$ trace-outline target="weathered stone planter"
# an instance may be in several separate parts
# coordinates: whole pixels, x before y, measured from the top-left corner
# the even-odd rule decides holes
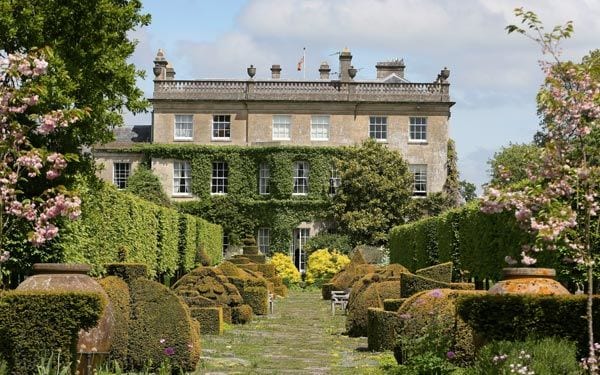
[[[98,362],[110,349],[114,324],[114,319],[112,305],[105,291],[94,279],[87,275],[90,270],[90,266],[82,264],[38,263],[33,265],[34,275],[29,277],[18,286],[16,290],[45,291],[52,291],[56,290],[67,291],[95,292],[103,295],[108,302],[97,326],[87,331],[80,331],[77,346],[77,350],[82,358],[78,370],[79,374],[87,374],[88,366],[94,364],[88,363],[91,357],[94,363]]]
[[[527,294],[550,295],[563,295],[570,294],[567,289],[554,279],[556,273],[554,269],[546,268],[533,268],[524,267],[520,268],[504,268],[503,273],[504,279],[498,282],[489,289],[488,293],[493,294]]]

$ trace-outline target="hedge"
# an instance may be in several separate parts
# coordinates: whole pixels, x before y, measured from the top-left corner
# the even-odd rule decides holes
[[[8,362],[9,374],[31,374],[36,373],[36,366],[42,358],[48,358],[50,354],[59,350],[61,354],[61,360],[65,363],[71,362],[74,371],[76,365],[78,333],[82,329],[86,330],[96,325],[107,301],[99,294],[85,292],[52,292],[12,291],[1,294],[0,299],[0,355]]]
[[[128,354],[129,328],[131,312],[129,287],[125,281],[119,277],[113,276],[109,276],[98,281],[104,289],[113,305],[114,322],[112,340],[109,356],[110,360],[115,360],[121,363],[126,363]]]
[[[142,263],[148,266],[150,276],[162,275],[172,276],[180,269],[187,272],[196,266],[196,254],[199,246],[203,246],[211,258],[212,264],[221,260],[222,234],[220,226],[209,223],[202,219],[185,214],[180,214],[177,210],[163,207],[121,191],[110,185],[95,180],[81,185],[80,190],[83,202],[81,219],[66,224],[60,235],[60,240],[57,245],[63,255],[63,261],[69,263],[84,263],[94,265],[93,274],[101,274],[104,270],[103,265],[118,262]]]
[[[500,280],[505,257],[509,254],[519,260],[522,244],[527,242],[529,235],[519,228],[512,214],[508,213],[489,215],[480,211],[479,204],[475,202],[460,209],[452,210],[438,216],[395,227],[390,232],[390,262],[402,264],[412,271],[448,261],[454,262],[455,280],[459,274],[482,279]],[[538,260],[540,265],[553,267],[559,265],[553,254],[541,254]]]
[[[588,350],[587,341],[588,337],[586,315],[587,296],[568,295],[564,296],[510,295],[483,295],[476,296],[461,296],[457,302],[457,310],[462,319],[476,332],[479,340],[490,341],[494,340],[522,341],[529,337],[540,338],[553,336],[572,340],[578,343],[578,354],[586,357]],[[596,308],[593,311],[593,323],[596,331],[600,326],[600,310]],[[595,296],[593,303],[596,307],[600,302],[600,296]],[[594,332],[595,336],[600,332]]]

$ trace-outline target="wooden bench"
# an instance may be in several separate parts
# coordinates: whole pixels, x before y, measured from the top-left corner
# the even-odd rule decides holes
[[[336,315],[335,314],[336,305],[337,307],[338,305],[345,314],[346,312],[348,301],[350,294],[350,290],[347,290],[343,291],[331,291],[331,307],[332,315]]]
[[[275,296],[273,293],[269,293],[268,296],[268,302],[269,310],[270,314],[273,314],[274,310],[274,304]]]

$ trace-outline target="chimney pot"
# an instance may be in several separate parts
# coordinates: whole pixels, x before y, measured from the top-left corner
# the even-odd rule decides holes
[[[342,51],[339,56],[340,70],[339,68],[340,76],[340,80],[343,81],[350,81],[351,79],[350,75],[349,74],[349,69],[351,68],[351,64],[352,56],[350,51],[346,46],[343,51]]]
[[[330,72],[331,70],[327,62],[325,61],[320,64],[319,71],[320,75],[320,79],[325,80],[329,80],[330,78]]]
[[[376,65],[377,75],[377,79],[383,79],[387,77],[392,74],[396,74],[399,78],[404,78],[404,73],[405,65],[403,59],[396,59],[390,61],[382,62],[378,62]]]
[[[279,64],[273,64],[271,68],[271,72],[272,74],[271,78],[274,79],[280,79],[281,75],[281,70],[282,70]]]

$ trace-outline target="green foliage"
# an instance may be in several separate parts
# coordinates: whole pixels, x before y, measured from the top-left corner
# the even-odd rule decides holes
[[[159,179],[151,170],[141,164],[127,180],[127,187],[125,191],[129,192],[153,203],[167,207],[171,206],[170,200],[164,191],[161,183]]]
[[[191,316],[199,322],[200,328],[200,332],[202,335],[207,334],[212,334],[219,335],[223,333],[224,322],[223,317],[223,306],[213,306],[211,307],[194,307],[190,309]]]
[[[480,351],[474,364],[470,370],[469,374],[501,375],[511,373],[511,365],[526,365],[528,369],[536,374],[553,374],[576,375],[583,374],[576,355],[576,346],[574,342],[557,337],[556,338],[530,339],[523,341],[493,341],[483,347]]]
[[[61,234],[60,241],[55,246],[65,262],[92,264],[96,274],[103,273],[103,265],[116,262],[139,263],[146,265],[151,277],[158,274],[173,276],[178,269],[189,270],[195,266],[198,246],[203,246],[209,255],[213,264],[219,262],[222,256],[222,233],[220,227],[190,215],[181,215],[176,210],[160,206],[126,193],[118,191],[115,187],[90,178],[85,183],[79,184],[82,197],[82,216],[80,220],[69,223]]]
[[[346,255],[342,254],[335,250],[330,251],[327,249],[322,249],[315,251],[308,257],[306,279],[307,284],[314,284],[320,287],[325,281],[329,281],[331,277],[337,273],[350,263],[350,258]]]
[[[534,144],[508,144],[510,146],[502,147],[501,150],[495,153],[492,159],[488,160],[488,164],[490,167],[490,174],[491,178],[490,183],[495,186],[508,186],[528,179],[527,170],[532,163],[540,160],[542,149]]]
[[[476,191],[476,185],[472,183],[465,180],[461,180],[459,183],[459,192],[463,202],[468,203],[476,199],[477,198]]]
[[[404,215],[412,193],[413,175],[408,171],[408,166],[399,152],[393,151],[369,138],[360,146],[350,147],[346,153],[336,161],[336,166],[339,170],[341,175],[341,184],[338,192],[333,198],[334,205],[333,209],[335,221],[339,224],[341,232],[347,234],[354,244],[362,244],[379,245],[387,243],[387,234],[390,228],[403,222]]]
[[[110,360],[115,360],[121,363],[126,363],[128,354],[129,328],[131,313],[130,296],[128,284],[120,278],[115,276],[109,276],[98,281],[107,294],[112,304],[114,317],[114,322],[111,346],[109,356]]]
[[[352,246],[348,237],[348,236],[342,234],[321,232],[310,238],[306,243],[303,248],[309,256],[313,252],[319,249],[323,249],[336,250],[343,254],[349,254],[352,249]]]
[[[403,298],[388,298],[383,300],[383,304],[384,308],[385,311],[396,312],[404,302],[407,299]]]
[[[200,342],[197,323],[192,319],[188,308],[179,297],[162,284],[142,278],[138,278],[129,283],[131,299],[131,323],[129,328],[128,365],[130,369],[140,369],[149,361],[156,366],[166,359],[164,350],[168,347],[174,349],[174,354],[169,357],[174,370],[194,371],[199,358],[200,352]],[[161,343],[161,339],[166,340]]]
[[[447,283],[452,283],[453,267],[452,262],[447,262],[416,270],[415,275]]]
[[[55,351],[60,350],[64,362],[75,364],[77,357],[76,346],[80,329],[88,330],[96,325],[107,302],[98,293],[68,292],[33,292],[12,291],[3,293],[0,297],[0,349],[2,357],[6,359],[11,373],[22,374],[33,374],[40,360]]]
[[[456,210],[449,211],[437,217],[425,219],[393,228],[390,233],[390,262],[402,264],[411,270],[427,267],[442,262],[453,261],[454,270],[461,276],[467,274],[471,277],[482,279],[488,278],[496,280],[500,279],[505,257],[510,255],[518,259],[521,249],[521,245],[527,242],[528,234],[519,228],[514,217],[509,213],[489,215],[481,212],[477,204],[470,204]],[[539,263],[543,265],[558,265],[558,261],[550,254],[539,258]]]
[[[299,271],[294,265],[292,259],[288,255],[281,253],[277,253],[271,258],[270,262],[276,269],[278,275],[283,279],[283,283],[288,287],[301,281],[301,276]]]
[[[440,288],[460,290],[474,290],[475,288],[474,284],[470,283],[452,283],[444,282],[413,274],[405,273],[400,275],[401,287],[401,298],[407,298],[419,292]]]
[[[367,329],[368,345],[368,349],[372,351],[376,351],[393,350],[396,340],[396,332],[400,323],[398,316],[396,311],[388,311],[378,308],[368,308]]]
[[[111,127],[123,124],[122,113],[124,108],[135,113],[144,110],[147,106],[142,90],[137,87],[136,79],[143,76],[143,72],[136,70],[134,64],[127,61],[133,53],[136,42],[128,38],[128,31],[148,24],[151,16],[141,14],[142,5],[140,1],[98,0],[92,3],[84,0],[74,0],[66,2],[61,0],[36,0],[21,2],[2,0],[0,4],[0,50],[7,52],[16,52],[49,46],[55,51],[49,60],[52,70],[46,79],[51,89],[41,105],[48,108],[74,103],[77,108],[89,108],[90,116],[63,131],[52,143],[56,151],[78,153],[80,145],[90,145],[112,139]],[[74,164],[68,167],[73,170]]]
[[[587,341],[586,306],[586,297],[569,295],[563,296],[510,295],[482,295],[478,296],[464,296],[459,299],[457,309],[458,313],[481,338],[487,341],[494,340],[522,341],[529,337],[540,338],[556,336],[577,342],[578,355],[586,355],[588,351]],[[593,309],[593,316],[594,327],[598,327],[600,323],[600,311]],[[594,305],[600,304],[600,297],[594,297]],[[598,333],[595,328],[594,335]]]
[[[456,146],[454,140],[448,138],[447,147],[447,155],[446,168],[447,176],[442,190],[448,197],[451,203],[450,207],[454,207],[458,206],[460,199],[460,190],[459,173],[457,164],[458,158],[456,150]]]
[[[265,287],[253,286],[247,286],[240,291],[243,299],[244,303],[249,305],[255,315],[268,315],[268,291]]]

